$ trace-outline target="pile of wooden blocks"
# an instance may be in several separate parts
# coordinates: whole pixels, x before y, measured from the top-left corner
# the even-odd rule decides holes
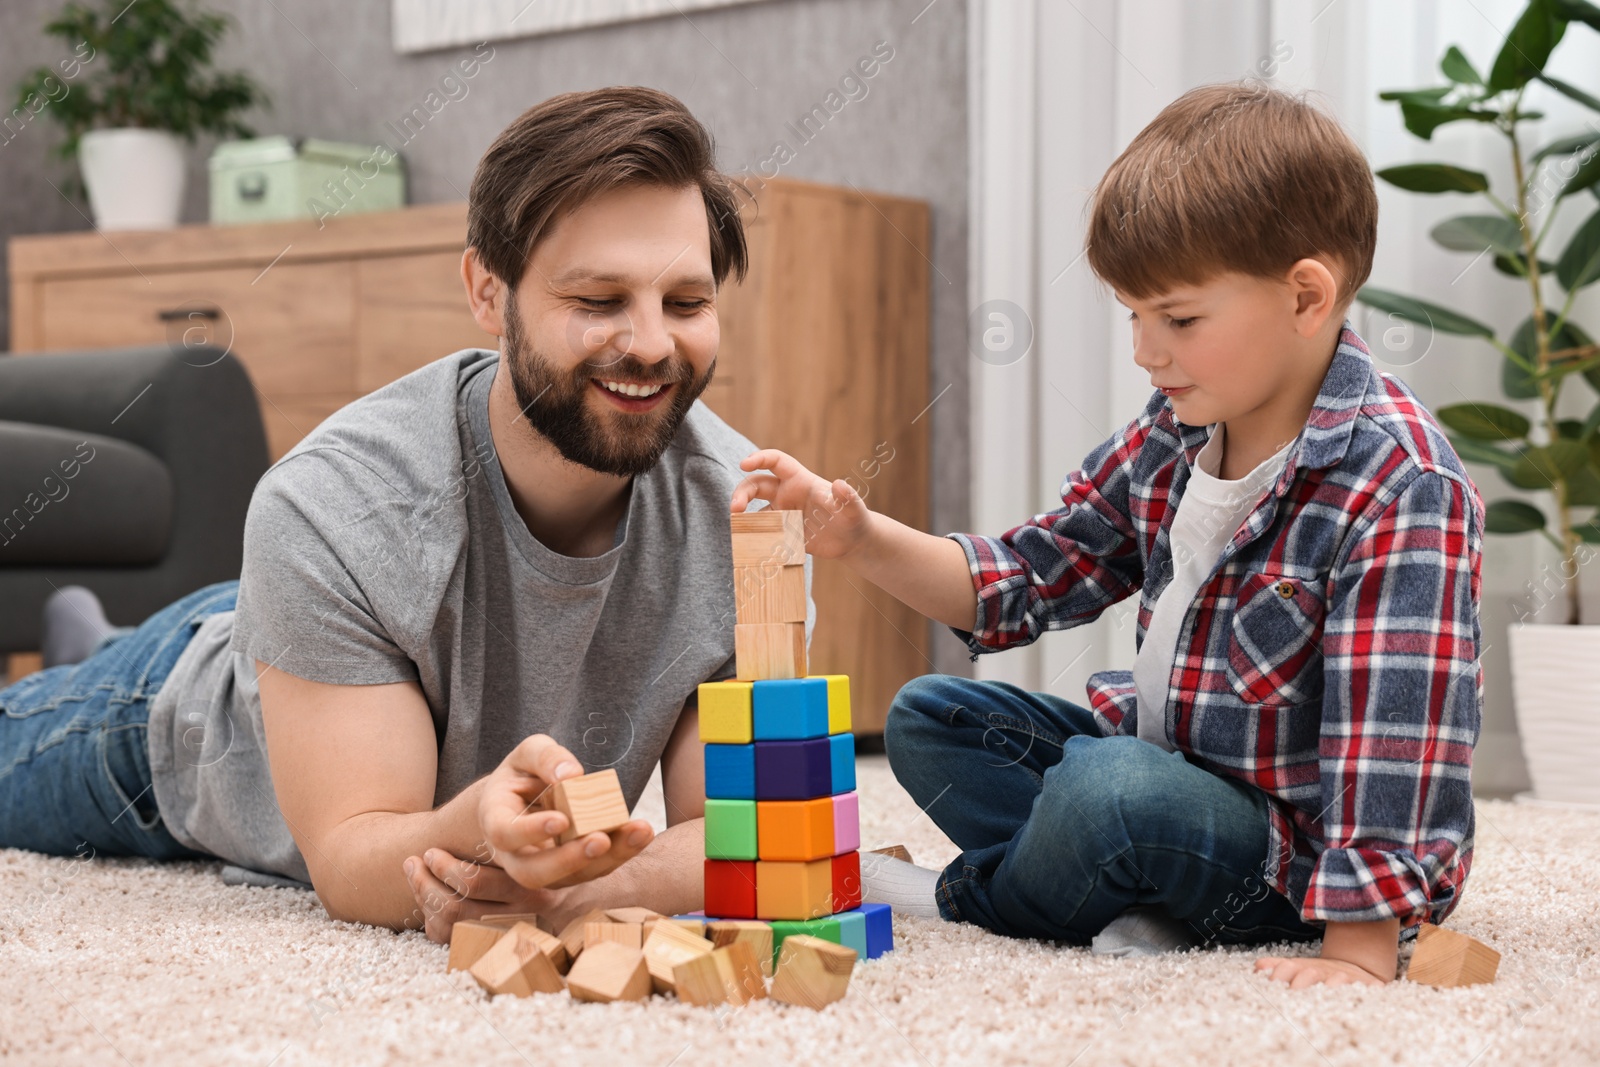
[[[802,936],[789,937],[780,960],[774,960],[773,929],[766,923],[667,917],[641,907],[593,911],[570,922],[559,934],[548,932],[533,915],[505,915],[458,921],[452,931],[448,970],[467,970],[489,994],[569,993],[574,999],[601,1003],[645,1000],[653,994],[673,993],[689,1004],[738,1006],[769,996],[767,978],[774,975],[769,995],[781,1001],[819,1008],[843,995],[856,953],[826,939]]]

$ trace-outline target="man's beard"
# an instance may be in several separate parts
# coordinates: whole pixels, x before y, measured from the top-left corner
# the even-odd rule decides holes
[[[567,373],[532,349],[525,339],[514,295],[508,293],[505,321],[505,363],[519,407],[533,429],[551,443],[565,459],[601,473],[631,477],[650,471],[672,442],[689,409],[711,381],[715,363],[697,381],[688,362],[676,358],[649,365],[629,355],[600,362],[585,361]],[[666,406],[647,412],[614,411],[608,419],[593,414],[586,405],[592,381],[608,375],[639,384],[671,383],[673,391]]]

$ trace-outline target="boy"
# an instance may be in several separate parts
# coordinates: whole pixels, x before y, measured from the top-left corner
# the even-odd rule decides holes
[[[1469,767],[1479,728],[1480,497],[1435,421],[1402,383],[1378,372],[1344,314],[1372,265],[1377,203],[1365,159],[1336,122],[1294,97],[1258,86],[1214,85],[1189,92],[1165,109],[1114,162],[1095,192],[1086,241],[1089,264],[1130,310],[1135,360],[1158,390],[1141,413],[1064,480],[1062,506],[998,537],[926,535],[870,512],[845,481],[826,482],[778,451],[750,455],[732,510],[756,498],[808,511],[808,550],[837,560],[958,633],[975,653],[1006,649],[1093,619],[1118,600],[1140,594],[1134,669],[1095,675],[1086,707],[1011,686],[935,675],[907,684],[890,711],[885,742],[895,776],[964,852],[940,873],[875,858],[862,874],[868,891],[908,912],[976,923],[1005,935],[1059,939],[1119,955],[1193,945],[1323,939],[1320,958],[1261,958],[1256,967],[1294,985],[1389,982],[1395,975],[1398,937],[1452,912],[1469,868],[1474,830]]]

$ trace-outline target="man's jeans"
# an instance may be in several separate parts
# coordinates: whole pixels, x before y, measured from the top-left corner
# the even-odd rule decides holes
[[[1268,885],[1268,811],[1265,793],[1244,783],[1220,777],[1133,736],[1102,737],[1089,710],[1047,694],[1031,693],[1007,684],[928,675],[902,688],[887,718],[886,747],[895,776],[935,823],[964,851],[942,873],[936,901],[944,918],[980,925],[1001,934],[1087,943],[1120,913],[1135,905],[1158,905],[1187,925],[1197,942],[1220,944],[1313,940],[1322,928],[1302,921],[1295,906]]]
[[[208,586],[168,606],[134,629],[108,637],[86,661],[39,671],[0,692],[0,847],[23,848],[56,855],[130,855],[164,859],[194,858],[203,855],[180,844],[164,827],[154,796],[147,744],[147,724],[151,702],[199,626],[208,616],[235,608],[237,581]]]

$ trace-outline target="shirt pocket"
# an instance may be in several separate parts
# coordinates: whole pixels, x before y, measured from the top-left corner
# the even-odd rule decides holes
[[[1323,661],[1321,646],[1326,605],[1315,583],[1287,575],[1253,572],[1244,575],[1238,588],[1228,641],[1226,674],[1239,699],[1250,705],[1291,706],[1319,700],[1323,690]]]

